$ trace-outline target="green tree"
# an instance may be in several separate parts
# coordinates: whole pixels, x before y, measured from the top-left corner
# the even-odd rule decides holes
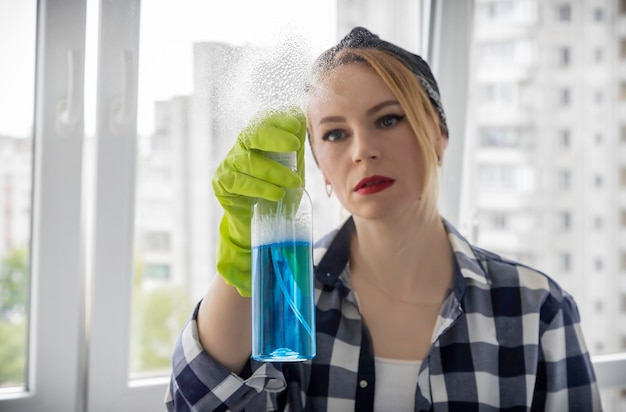
[[[26,332],[27,323],[26,312],[28,297],[28,282],[29,278],[28,259],[28,249],[15,249],[7,254],[0,264],[0,387],[20,386],[25,384],[26,352],[27,345]]]
[[[168,370],[171,366],[171,358],[174,344],[188,317],[192,307],[189,299],[181,288],[169,287],[146,292],[140,292],[137,325],[138,331],[139,357],[136,372],[144,373]]]
[[[17,323],[10,323],[0,319],[0,387],[4,387],[21,386],[25,384],[26,352],[26,321],[23,320]]]
[[[28,253],[27,249],[22,248],[10,251],[5,257],[0,264],[0,318],[7,319],[12,316],[19,315],[25,316],[28,297],[28,282],[29,278]]]
[[[168,371],[171,367],[171,357],[176,340],[189,317],[194,304],[181,286],[164,286],[154,289],[147,289],[144,284],[144,267],[140,258],[136,258],[134,263],[133,284],[133,327],[131,347],[131,373],[136,376],[147,375]]]

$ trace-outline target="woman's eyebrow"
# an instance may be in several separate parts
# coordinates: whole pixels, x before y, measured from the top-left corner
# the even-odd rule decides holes
[[[384,108],[388,106],[395,105],[400,105],[398,101],[396,100],[387,100],[389,101],[384,101],[380,103],[379,103],[367,110],[366,114],[369,116]]]
[[[336,122],[340,122],[345,121],[345,118],[340,116],[327,116],[320,119],[321,120],[317,123],[319,124]]]
[[[366,115],[370,116],[386,107],[395,105],[400,106],[400,103],[396,100],[389,100],[378,103],[366,111]],[[326,116],[319,120],[318,124],[337,122],[342,122],[346,120],[345,117],[339,116]]]

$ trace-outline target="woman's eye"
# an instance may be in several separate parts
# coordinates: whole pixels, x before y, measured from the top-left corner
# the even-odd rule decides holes
[[[339,130],[332,130],[322,135],[322,139],[326,141],[336,141],[340,140],[345,137],[345,133],[343,131]]]
[[[389,115],[382,117],[379,121],[379,123],[380,127],[384,128],[388,128],[392,127],[402,120],[405,116],[401,115]]]

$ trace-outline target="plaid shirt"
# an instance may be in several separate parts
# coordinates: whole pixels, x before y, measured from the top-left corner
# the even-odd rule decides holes
[[[449,223],[444,221],[456,259],[453,289],[442,306],[429,351],[422,363],[415,393],[415,411],[594,411],[601,410],[598,388],[580,327],[578,310],[572,297],[547,276],[532,269],[470,245]],[[197,309],[182,333],[173,356],[173,374],[165,402],[169,411],[298,411],[371,411],[374,405],[375,365],[371,339],[348,281],[349,244],[354,222],[349,218],[344,225],[318,242],[314,251],[316,259],[317,356],[311,361],[300,363],[262,363],[250,360],[240,375],[229,372],[204,352],[199,342],[196,321]]]

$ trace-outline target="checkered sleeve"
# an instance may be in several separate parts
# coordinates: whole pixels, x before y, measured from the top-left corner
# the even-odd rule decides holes
[[[231,372],[208,355],[203,349],[199,340],[196,320],[199,304],[195,310],[192,317],[183,330],[174,350],[173,357],[173,369],[170,382],[165,399],[165,403],[168,411],[220,411],[265,410],[270,411],[276,409],[276,402],[277,394],[285,389],[286,385],[280,364],[255,362],[251,360],[247,366],[246,378]]]
[[[540,347],[532,409],[533,411],[556,410],[581,411],[601,411],[599,392],[589,354],[585,344],[580,324],[580,318],[577,307],[572,297],[564,292],[560,300],[556,294],[549,294],[542,307],[540,315],[541,327]]]

